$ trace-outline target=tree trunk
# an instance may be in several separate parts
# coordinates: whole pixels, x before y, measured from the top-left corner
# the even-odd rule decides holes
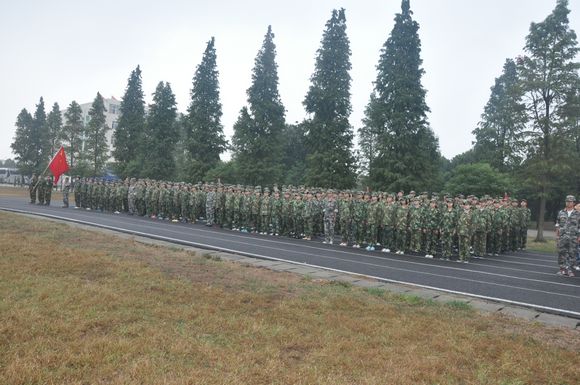
[[[540,197],[540,203],[538,219],[537,224],[537,235],[535,241],[536,242],[545,242],[545,240],[543,234],[544,225],[544,221],[546,206],[545,187],[542,187],[542,193]]]

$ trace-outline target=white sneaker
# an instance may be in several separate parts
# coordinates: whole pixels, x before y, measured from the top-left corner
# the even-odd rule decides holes
[[[324,244],[327,244],[327,242],[325,241],[321,242]]]
[[[388,249],[384,248],[380,251],[387,253],[388,251],[389,253]]]

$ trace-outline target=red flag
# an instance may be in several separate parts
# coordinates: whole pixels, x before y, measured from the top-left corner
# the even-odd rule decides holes
[[[69,170],[69,166],[67,162],[63,146],[57,153],[53,158],[49,165],[51,171],[55,178],[54,183],[56,185],[61,175]]]

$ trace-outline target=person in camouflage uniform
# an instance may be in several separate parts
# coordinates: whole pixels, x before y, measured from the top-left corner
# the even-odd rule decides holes
[[[316,204],[314,201],[314,197],[310,191],[305,191],[305,198],[303,202],[302,211],[302,220],[304,224],[304,235],[303,239],[307,240],[311,240],[313,235],[313,231],[315,219],[315,214]]]
[[[445,203],[446,208],[442,215],[440,225],[440,232],[441,242],[442,256],[445,260],[449,260],[451,258],[453,249],[453,243],[456,232],[457,226],[457,211],[453,208],[453,199],[447,199]]]
[[[425,250],[426,252],[425,257],[429,258],[433,258],[437,252],[437,248],[439,241],[439,233],[441,217],[440,216],[441,211],[439,209],[437,205],[437,201],[433,198],[430,202],[429,207],[425,211],[424,227],[426,236],[425,237]]]
[[[352,238],[352,200],[351,196],[349,192],[344,194],[342,199],[338,202],[339,216],[340,220],[341,246],[348,246],[349,242],[351,242]]]
[[[459,241],[459,261],[461,262],[468,263],[470,256],[470,249],[472,234],[472,220],[473,216],[471,212],[471,206],[466,200],[463,203],[462,211],[460,212],[457,224],[458,229]]]
[[[560,269],[557,275],[572,277],[576,276],[573,269],[576,264],[575,259],[575,255],[577,248],[578,242],[580,242],[580,213],[574,209],[576,198],[572,195],[566,196],[566,207],[559,211],[556,222],[556,231],[558,254],[558,262]]]
[[[36,187],[38,199],[38,205],[44,205],[44,201],[45,183],[45,179],[41,177],[40,177],[37,183]]]
[[[207,189],[206,202],[206,226],[210,227],[214,225],[215,215],[216,192],[214,186],[210,185]]]
[[[527,200],[523,199],[525,200],[521,200],[520,207],[520,221],[519,225],[520,231],[518,248],[525,251],[527,244],[527,233],[529,225],[531,218],[531,212],[527,205]]]
[[[292,221],[294,227],[292,233],[294,238],[300,238],[304,237],[304,203],[302,194],[298,193],[294,193],[294,198],[291,203],[292,205],[292,214],[293,216]]]
[[[382,222],[382,234],[383,252],[389,252],[396,249],[395,240],[395,230],[397,218],[397,210],[399,205],[394,202],[394,195],[388,195],[385,202],[383,204],[382,213],[383,217]]]
[[[473,211],[472,218],[473,240],[473,252],[476,257],[482,257],[486,254],[486,249],[487,233],[489,230],[489,224],[487,210],[483,206],[483,202],[478,201],[476,205],[476,210]]]
[[[410,248],[413,253],[419,253],[421,250],[421,244],[423,229],[423,211],[420,205],[420,201],[417,199],[412,200],[412,205],[409,210],[409,230],[411,239],[410,240]]]
[[[263,235],[269,234],[271,230],[270,224],[271,206],[271,198],[269,189],[266,186],[263,193],[260,198],[260,216],[259,225],[260,223],[259,233]]]
[[[283,213],[283,200],[280,196],[279,189],[275,188],[273,197],[271,200],[271,231],[273,235],[277,236],[282,233],[282,225],[283,221],[282,217]]]
[[[38,186],[38,180],[39,182],[38,176],[34,172],[29,182],[29,188],[30,204],[34,204],[36,203],[36,199]]]
[[[63,186],[62,192],[63,204],[62,208],[68,208],[69,206],[69,195],[71,186],[70,182],[69,177],[65,177],[64,181]]]
[[[355,248],[359,248],[363,244],[364,238],[366,234],[366,228],[368,197],[367,195],[359,191],[352,203],[352,232],[354,244],[352,247]]]
[[[325,239],[323,243],[328,244],[334,244],[334,239],[335,231],[334,227],[338,210],[338,205],[336,200],[336,196],[334,190],[330,190],[327,194],[326,199],[323,200],[324,205],[323,208],[324,232]]]
[[[408,200],[404,198],[399,199],[400,206],[397,212],[397,218],[395,231],[395,235],[397,254],[404,254],[408,250],[409,228],[409,209]]]
[[[73,194],[74,192],[75,205],[74,209],[78,209],[82,206],[81,199],[81,195],[82,181],[80,177],[81,176],[76,176],[72,186]]]
[[[51,176],[47,176],[45,180],[44,189],[44,204],[48,206],[49,205],[50,205],[53,186],[53,181]]]
[[[366,228],[366,235],[365,235],[367,246],[367,251],[374,251],[376,246],[378,242],[378,227],[380,223],[380,206],[377,194],[372,194],[370,202],[369,201],[367,205]]]

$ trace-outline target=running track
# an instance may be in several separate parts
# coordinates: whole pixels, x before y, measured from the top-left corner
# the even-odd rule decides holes
[[[496,301],[521,305],[547,312],[564,315],[580,319],[580,277],[570,278],[556,276],[557,266],[556,256],[529,252],[517,252],[499,256],[473,260],[468,264],[411,256],[390,254],[323,244],[319,242],[236,232],[215,228],[209,228],[201,224],[194,225],[168,222],[133,216],[60,208],[60,204],[51,206],[30,205],[24,198],[0,196],[0,210],[26,213],[50,217],[181,244],[267,259],[282,260],[367,276],[389,282],[401,283]]]

